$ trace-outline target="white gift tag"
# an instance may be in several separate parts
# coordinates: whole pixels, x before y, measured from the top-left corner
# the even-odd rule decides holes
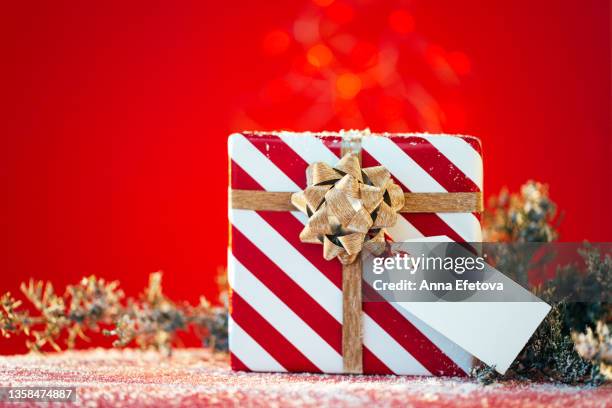
[[[493,366],[499,373],[504,374],[551,309],[550,305],[541,300],[499,271],[488,265],[495,275],[494,281],[503,282],[505,288],[509,289],[523,297],[527,301],[499,302],[480,302],[472,300],[468,302],[397,302],[396,304],[415,316],[447,338],[488,365]],[[405,242],[452,242],[446,235],[402,241]]]
[[[397,304],[452,341],[462,348],[490,366],[494,366],[499,373],[504,374],[552,307],[543,302],[400,302]]]

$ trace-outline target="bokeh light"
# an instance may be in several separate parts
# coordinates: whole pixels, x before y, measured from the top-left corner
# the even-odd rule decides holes
[[[288,25],[289,30],[268,31],[264,40],[266,52],[280,69],[271,71],[271,78],[264,82],[258,92],[258,98],[244,98],[245,104],[236,115],[241,126],[246,122],[253,128],[267,128],[279,118],[278,112],[282,111],[287,119],[273,127],[292,126],[298,129],[359,127],[375,121],[383,128],[398,131],[425,129],[439,132],[445,123],[445,118],[436,94],[444,87],[449,92],[460,84],[460,77],[471,71],[471,65],[467,56],[458,52],[450,53],[415,30],[415,20],[409,4],[401,2],[376,13],[372,11],[376,2],[369,0],[312,0],[307,3]],[[257,105],[258,101],[266,103],[265,109]],[[380,103],[389,109],[381,109]]]
[[[336,80],[336,89],[338,93],[338,96],[344,99],[353,99],[360,91],[362,87],[362,82],[360,78],[356,75],[352,73],[345,73],[338,76]]]
[[[307,59],[310,64],[318,68],[324,68],[328,66],[332,62],[333,58],[333,54],[329,48],[323,44],[317,44],[310,48],[307,53]]]
[[[319,39],[320,36],[319,31],[319,24],[317,19],[310,16],[304,16],[304,17],[297,19],[293,25],[293,34],[296,40],[297,41],[305,45],[310,45],[316,43]]]

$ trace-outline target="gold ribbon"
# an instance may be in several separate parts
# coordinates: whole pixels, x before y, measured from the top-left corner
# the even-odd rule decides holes
[[[425,213],[448,212],[482,212],[482,197],[480,192],[444,193],[404,193],[398,185],[394,183],[388,171],[382,166],[361,169],[359,151],[345,154],[335,167],[319,162],[311,164],[307,170],[308,187],[300,192],[274,192],[230,189],[230,202],[232,209],[241,209],[265,211],[292,211],[296,208],[310,216],[300,235],[301,242],[323,244],[323,254],[327,261],[337,257],[343,266],[343,281],[342,288],[343,298],[342,347],[344,372],[358,374],[363,372],[362,361],[362,293],[361,289],[362,267],[360,252],[364,249],[378,255],[383,247],[385,228],[393,227],[399,212]]]
[[[401,213],[435,213],[478,212],[482,212],[482,196],[480,192],[428,193],[408,193],[404,192],[404,206],[398,211]],[[295,211],[296,207],[291,203],[291,196],[295,193],[289,192],[275,192],[256,190],[230,189],[230,201],[232,209],[239,209],[261,211]]]

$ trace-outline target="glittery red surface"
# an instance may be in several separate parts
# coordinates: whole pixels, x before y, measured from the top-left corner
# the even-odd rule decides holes
[[[597,388],[564,386],[545,384],[523,384],[511,383],[482,386],[470,380],[426,377],[366,376],[244,373],[230,371],[226,355],[214,356],[202,349],[177,349],[172,358],[166,358],[154,352],[96,349],[38,356],[9,356],[0,358],[0,386],[76,386],[78,399],[76,405],[92,407],[209,406],[256,406],[269,407],[330,406],[339,407],[376,406],[429,407],[433,406],[450,407],[612,407],[612,384]],[[35,405],[26,403],[0,403],[0,406],[23,407]],[[62,406],[41,402],[39,406]]]

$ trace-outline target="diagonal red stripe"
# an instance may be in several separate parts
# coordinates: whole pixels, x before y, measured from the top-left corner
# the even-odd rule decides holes
[[[311,372],[320,373],[321,371],[274,327],[266,320],[241,297],[235,290],[232,294],[232,319],[278,362],[282,366],[289,371],[294,372]]]
[[[368,349],[364,345],[363,350],[363,370],[364,374],[377,374],[390,375],[395,373],[390,369]]]
[[[322,137],[321,139],[324,145],[328,147],[339,159],[341,155],[342,139],[342,138],[338,136],[330,136],[326,137]]]
[[[262,186],[257,182],[243,169],[238,165],[235,161],[231,160],[230,165],[230,178],[231,188],[235,189],[256,190],[264,190]]]
[[[252,371],[234,354],[230,352],[230,365],[233,371]]]
[[[410,149],[401,149],[408,155],[424,170],[429,174],[449,192],[476,192],[480,191],[479,187],[434,146],[424,138],[415,136],[404,138],[396,138],[390,137],[392,141],[397,144],[400,148],[408,144],[410,145]]]
[[[362,161],[362,167],[369,167],[378,166],[381,164],[367,151],[362,149],[361,153]],[[395,178],[393,175],[391,175],[394,180],[398,183],[399,183]],[[405,187],[405,186],[401,186],[405,189],[405,191],[411,191],[407,189]]]
[[[306,187],[306,170],[308,163],[284,142],[280,137],[272,135],[263,135],[248,140],[276,166],[302,189]]]
[[[481,157],[482,155],[482,146],[480,140],[474,137],[466,136],[458,136],[471,146]]]

